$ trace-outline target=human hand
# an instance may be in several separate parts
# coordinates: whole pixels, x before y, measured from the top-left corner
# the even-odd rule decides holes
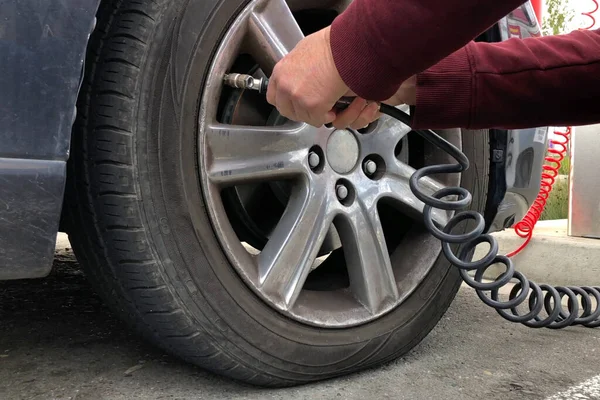
[[[349,91],[339,74],[335,65],[331,51],[329,36],[329,26],[306,37],[297,44],[295,48],[276,64],[270,77],[267,92],[267,101],[276,107],[281,115],[291,120],[305,122],[317,127],[336,120],[336,113],[332,110],[335,103]]]
[[[338,114],[332,124],[336,129],[343,129],[349,127],[353,129],[360,129],[365,127],[372,122],[378,119],[381,115],[378,103],[370,102],[360,98],[356,98],[350,106]],[[416,75],[403,82],[393,96],[382,103],[394,106],[404,104],[411,105],[415,105],[416,101]]]

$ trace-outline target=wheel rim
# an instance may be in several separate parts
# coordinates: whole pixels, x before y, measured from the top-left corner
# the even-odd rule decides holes
[[[360,132],[311,126],[270,117],[270,125],[242,125],[223,122],[222,76],[230,71],[240,54],[249,54],[265,74],[269,75],[273,66],[304,36],[290,8],[296,11],[300,8],[284,0],[253,0],[243,9],[227,30],[215,54],[202,97],[199,120],[199,169],[208,213],[221,246],[233,266],[244,281],[259,297],[276,310],[303,323],[322,327],[337,328],[355,326],[379,318],[399,305],[419,286],[439,256],[441,245],[422,228],[422,203],[412,195],[407,181],[415,168],[408,164],[409,127],[385,116],[372,126]],[[247,236],[232,224],[231,212],[224,201],[224,193],[242,185],[282,182],[289,188],[287,204],[260,251],[249,247]],[[423,179],[422,186],[431,193],[449,184],[460,184],[460,175],[445,180]],[[425,148],[427,163],[447,161],[447,155]],[[440,132],[448,140],[460,147],[460,130]],[[391,210],[395,212],[393,221],[400,226],[385,230],[388,219],[381,216]],[[344,2],[329,2],[326,8],[340,11],[345,7]],[[443,225],[450,215],[436,210],[435,218]],[[329,256],[318,259],[325,247]],[[335,244],[322,245],[333,236]]]

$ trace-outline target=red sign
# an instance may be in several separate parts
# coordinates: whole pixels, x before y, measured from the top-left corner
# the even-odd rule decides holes
[[[521,27],[517,25],[510,25],[509,23],[508,28],[509,38],[522,38]]]

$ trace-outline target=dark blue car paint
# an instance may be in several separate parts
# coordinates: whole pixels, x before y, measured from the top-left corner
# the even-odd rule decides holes
[[[88,40],[96,22],[95,15],[101,0],[0,0],[0,280],[42,277],[50,273],[63,201],[66,178],[66,162],[68,158],[73,121],[76,115],[76,102],[79,91]],[[503,215],[497,212],[499,200],[504,197],[504,190],[496,194],[498,201],[489,202],[486,214],[503,220]],[[536,191],[536,180],[539,188],[539,177],[534,170],[528,194]],[[510,18],[504,18],[496,27],[505,32]],[[532,9],[526,4],[520,10],[530,16]],[[505,181],[504,169],[500,167],[501,181]],[[534,199],[529,194],[524,200],[530,204]],[[518,211],[507,210],[518,217],[523,210]],[[536,150],[535,161],[544,155]],[[497,138],[501,143],[507,144],[506,138]],[[515,164],[507,168],[514,170]]]
[[[62,205],[72,126],[76,113],[75,107],[80,85],[88,38],[95,25],[95,16],[100,0],[0,0],[0,279],[13,279],[43,276],[50,272]]]

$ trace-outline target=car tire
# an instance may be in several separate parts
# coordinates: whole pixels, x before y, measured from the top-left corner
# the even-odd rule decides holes
[[[95,288],[116,313],[144,337],[171,354],[213,372],[251,384],[263,386],[290,386],[343,375],[396,359],[417,345],[436,325],[453,300],[461,282],[458,271],[440,256],[418,288],[398,307],[368,323],[341,329],[325,329],[296,321],[275,310],[251,291],[233,268],[215,234],[209,218],[198,173],[197,119],[199,101],[212,54],[232,19],[246,3],[242,0],[164,0],[146,1],[120,0],[101,2],[97,27],[91,38],[68,166],[67,205],[69,238],[78,259]],[[486,203],[489,166],[488,132],[463,132],[461,145],[473,164],[462,176],[462,185],[473,192],[472,208],[482,212]]]

